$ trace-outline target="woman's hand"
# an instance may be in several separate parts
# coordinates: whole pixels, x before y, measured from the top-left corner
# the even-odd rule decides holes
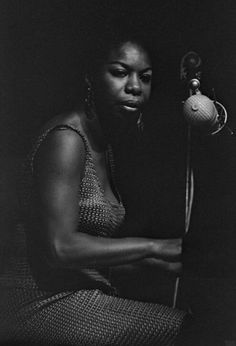
[[[152,249],[151,248],[152,257],[166,261],[174,262],[178,262],[180,260],[182,253],[182,241],[181,237],[176,239],[159,239],[153,240]]]

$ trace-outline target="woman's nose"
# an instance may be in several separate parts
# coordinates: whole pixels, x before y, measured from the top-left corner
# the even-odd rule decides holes
[[[130,94],[136,95],[140,95],[141,93],[141,87],[140,82],[138,76],[134,75],[131,75],[128,80],[127,82],[125,91]]]

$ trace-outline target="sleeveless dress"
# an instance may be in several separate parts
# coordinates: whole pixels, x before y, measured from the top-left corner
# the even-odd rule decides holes
[[[53,131],[69,130],[74,131],[82,138],[86,152],[84,176],[80,185],[79,220],[78,231],[102,237],[114,237],[119,234],[119,229],[124,219],[125,211],[119,196],[119,201],[113,204],[105,198],[103,190],[98,179],[88,141],[82,131],[68,124],[52,127],[39,136],[27,163],[24,176],[25,184],[22,183],[25,203],[27,208],[22,221],[18,223],[14,238],[6,251],[3,271],[0,276],[0,345],[82,345],[86,346],[105,345],[173,345],[181,331],[187,314],[180,310],[157,304],[130,300],[118,297],[109,277],[109,268],[79,268],[75,270],[54,268],[47,260],[40,236],[37,220],[31,208],[35,197],[33,182],[33,161],[38,149],[45,138]],[[109,148],[107,161],[114,184],[114,163],[111,148]]]

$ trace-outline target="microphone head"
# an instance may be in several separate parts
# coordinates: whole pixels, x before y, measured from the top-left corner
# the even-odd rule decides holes
[[[210,129],[214,127],[217,123],[218,121],[218,113],[216,108],[214,102],[207,97],[208,96],[203,95],[200,93],[191,96],[184,102],[183,109],[184,116],[187,122],[192,126],[197,127],[201,129]]]

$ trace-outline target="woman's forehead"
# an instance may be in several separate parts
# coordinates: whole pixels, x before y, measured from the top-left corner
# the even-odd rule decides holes
[[[147,51],[141,44],[135,42],[129,41],[120,44],[112,48],[109,53],[107,59],[109,64],[110,63],[116,61],[136,62],[141,62],[146,65],[151,66],[151,60]]]

